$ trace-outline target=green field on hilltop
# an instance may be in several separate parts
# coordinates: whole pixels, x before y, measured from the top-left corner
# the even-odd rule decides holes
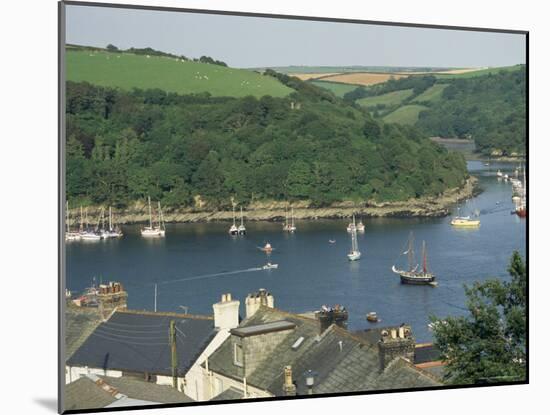
[[[500,67],[482,69],[477,71],[468,72],[461,74],[434,74],[437,78],[443,80],[448,79],[471,78],[491,74],[497,74],[501,72],[507,72],[516,71],[520,69],[523,65],[512,65],[514,66]]]
[[[414,102],[418,102],[435,101],[440,99],[444,89],[449,85],[445,84],[436,84],[431,87],[419,95],[415,99],[414,97]]]
[[[396,123],[410,125],[414,125],[418,120],[418,116],[421,111],[428,109],[427,107],[420,105],[405,105],[392,112],[384,117],[383,120],[390,123]]]
[[[386,105],[384,106],[398,105],[407,98],[413,93],[413,89],[408,89],[402,90],[395,91],[380,95],[367,97],[357,100],[357,103],[364,107],[370,107],[378,105]]]
[[[357,85],[346,84],[334,82],[324,81],[308,81],[317,86],[328,90],[335,94],[336,96],[341,97],[348,92],[352,91],[358,87]]]
[[[79,51],[67,50],[66,57],[66,66],[67,80],[77,82],[85,81],[96,85],[114,87],[129,90],[134,88],[145,89],[152,89],[156,88],[169,92],[187,94],[208,92],[213,96],[224,96],[241,97],[250,95],[258,97],[269,95],[275,97],[284,97],[294,91],[272,77],[262,75],[253,71],[230,68],[217,65],[188,61],[183,61],[170,57],[138,55],[127,53],[112,53],[100,51]]]

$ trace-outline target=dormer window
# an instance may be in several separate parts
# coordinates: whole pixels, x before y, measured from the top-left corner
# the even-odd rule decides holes
[[[237,366],[238,366],[242,367],[244,363],[243,360],[243,352],[242,345],[237,343],[234,343],[233,363]]]

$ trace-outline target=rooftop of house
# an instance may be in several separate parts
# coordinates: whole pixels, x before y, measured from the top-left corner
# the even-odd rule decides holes
[[[65,386],[65,410],[92,409],[111,407],[129,406],[168,403],[175,403],[192,402],[193,400],[170,386],[164,386],[129,377],[124,377],[117,378],[101,376],[87,375]]]
[[[239,329],[284,321],[296,326],[259,365],[247,378],[247,384],[268,391],[275,395],[281,395],[283,390],[284,376],[284,367],[290,364],[298,394],[307,394],[306,377],[309,370],[313,371],[315,375],[314,393],[326,393],[435,386],[440,384],[436,378],[416,367],[405,359],[399,358],[386,367],[385,371],[380,371],[380,363],[378,346],[335,325],[331,326],[321,334],[318,321],[313,319],[271,308],[262,307],[252,316],[241,323]],[[220,374],[239,380],[239,368],[233,364],[231,338],[228,338],[209,358],[209,369]]]
[[[100,312],[97,308],[75,307],[68,306],[65,315],[65,354],[67,358],[71,357],[74,353],[84,342],[93,331],[102,321],[102,316]]]
[[[171,319],[175,321],[176,335],[176,342],[179,374],[185,374],[198,357],[210,342],[217,332],[215,328],[213,319],[208,317],[171,313],[157,313],[125,310],[115,312],[107,321],[99,324],[67,361],[68,366],[85,367],[107,369],[141,373],[146,372],[152,375],[171,375],[171,357],[169,335],[169,327]]]
[[[220,401],[237,400],[242,399],[244,395],[242,390],[237,389],[233,387],[230,387],[212,399],[214,401]]]

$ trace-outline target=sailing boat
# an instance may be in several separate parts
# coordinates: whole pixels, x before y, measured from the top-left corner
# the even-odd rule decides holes
[[[296,231],[296,227],[294,221],[293,207],[292,209],[291,207],[291,219],[290,224],[288,218],[288,214],[287,214],[285,223],[283,227],[283,230],[292,233]]]
[[[355,221],[355,215],[352,215],[352,222],[348,224],[347,229],[348,232],[354,232],[352,231],[357,230],[357,227]]]
[[[524,166],[523,173],[523,192],[520,204],[518,206],[515,211],[515,212],[518,216],[523,218],[527,216],[527,184],[526,177],[525,168]]]
[[[235,209],[233,204],[233,223],[229,230],[229,234],[232,235],[237,235],[238,233],[238,229],[236,225],[235,213]]]
[[[109,207],[109,226],[107,230],[103,229],[103,237],[106,238],[115,238],[120,237],[123,235],[121,230],[117,227],[114,227],[113,224],[112,213],[112,209],[110,205]]]
[[[351,241],[352,243],[350,252],[347,256],[350,261],[355,261],[360,259],[361,257],[361,253],[358,248],[357,235],[357,231],[355,223],[355,217],[353,217],[353,226],[351,232]]]
[[[365,226],[362,222],[362,220],[359,220],[359,221],[356,226],[358,232],[363,233],[365,232]]]
[[[66,226],[65,239],[66,241],[79,240],[81,236],[79,232],[73,231],[70,230],[70,220],[69,205],[67,200],[66,205]]]
[[[243,213],[242,206],[240,209],[241,216],[240,218],[241,220],[240,224],[238,228],[238,234],[241,235],[245,235],[246,233],[246,227],[244,226]]]
[[[408,263],[409,267],[408,271],[398,269],[394,264],[392,267],[392,271],[400,276],[401,283],[405,284],[424,285],[435,285],[435,275],[427,270],[427,254],[425,241],[423,241],[422,260],[422,270],[418,272],[419,264],[415,264],[416,261],[414,249],[414,236],[412,231],[409,236],[408,245],[408,249],[400,255],[408,255]]]
[[[480,225],[480,220],[478,219],[473,219],[469,216],[460,216],[460,207],[457,208],[458,214],[451,220],[451,225],[457,227],[463,227],[470,228],[479,227]],[[476,212],[477,216],[480,212]]]
[[[144,237],[165,237],[165,230],[160,203],[158,202],[158,226],[153,226],[151,203],[150,197],[148,197],[149,222],[149,226],[141,229],[141,235]]]
[[[81,239],[85,241],[98,241],[102,239],[102,237],[98,229],[99,225],[99,221],[98,220],[98,225],[95,229],[91,229],[89,226],[88,219],[88,210],[86,207],[85,214],[85,221],[86,225],[85,229],[81,232]]]

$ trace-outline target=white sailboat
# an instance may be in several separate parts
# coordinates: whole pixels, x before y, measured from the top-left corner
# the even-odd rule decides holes
[[[158,223],[155,227],[153,224],[152,216],[151,201],[149,196],[148,199],[149,221],[149,226],[141,229],[141,235],[144,237],[165,237],[165,231],[164,222],[162,214],[160,202],[158,202]]]
[[[238,227],[236,226],[235,209],[233,205],[233,223],[229,230],[229,234],[232,235],[238,235]]]
[[[355,261],[360,259],[361,257],[361,252],[359,251],[357,239],[357,230],[355,222],[355,217],[353,217],[353,222],[352,224],[353,226],[351,230],[351,241],[352,243],[350,252],[347,256],[350,261]]]
[[[351,232],[356,231],[357,231],[357,226],[355,222],[355,215],[352,215],[352,222],[349,223],[347,227],[347,231],[351,233]]]
[[[102,235],[100,233],[98,228],[99,226],[99,220],[97,227],[93,229],[89,227],[88,216],[88,210],[86,207],[85,212],[85,225],[86,225],[84,229],[81,233],[81,239],[84,241],[98,241],[102,239]]]
[[[359,220],[359,221],[356,226],[358,232],[363,233],[365,232],[365,226],[362,221],[363,220]]]
[[[241,235],[245,235],[246,233],[246,227],[244,226],[243,211],[241,206],[240,211],[241,214],[240,219],[241,221],[239,226],[238,229],[238,234]]]
[[[66,225],[65,240],[68,241],[79,240],[81,237],[80,233],[75,231],[71,231],[70,228],[70,220],[69,205],[67,200],[66,205]]]
[[[292,233],[296,231],[296,227],[294,221],[293,207],[292,209],[291,207],[291,218],[289,223],[289,221],[288,214],[287,214],[285,223],[283,226],[283,230]]]
[[[103,232],[103,237],[106,238],[117,238],[123,236],[122,232],[120,228],[113,225],[112,213],[112,209],[110,205],[109,208],[109,218],[108,229],[104,229]]]

